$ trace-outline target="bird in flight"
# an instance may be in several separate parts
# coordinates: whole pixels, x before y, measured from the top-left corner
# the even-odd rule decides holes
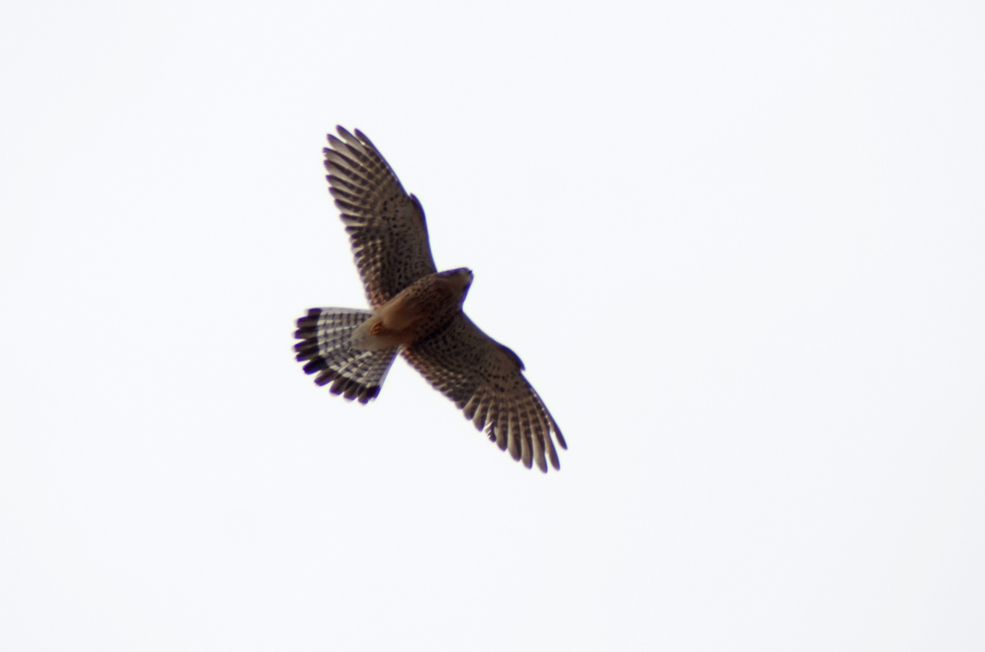
[[[555,469],[561,469],[554,442],[567,449],[563,435],[538,394],[523,375],[524,365],[516,354],[481,331],[461,310],[474,275],[466,268],[438,272],[432,258],[423,209],[415,195],[406,193],[392,169],[369,139],[358,130],[353,134],[339,126],[324,150],[329,188],[350,238],[356,264],[372,309],[313,308],[297,321],[295,355],[319,386],[331,383],[329,392],[365,403],[375,398],[398,352],[438,390],[453,401],[469,421],[529,469],[534,462],[545,473],[548,459]]]

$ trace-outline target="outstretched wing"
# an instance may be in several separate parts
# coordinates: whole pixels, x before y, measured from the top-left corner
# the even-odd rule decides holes
[[[551,434],[563,449],[567,447],[560,430],[537,393],[521,373],[524,367],[517,355],[485,334],[463,313],[459,313],[447,327],[404,349],[403,353],[408,360],[431,384],[454,402],[481,432],[485,427],[488,436],[504,450],[508,449],[515,460],[521,460],[528,469],[535,460],[539,469],[547,472],[545,454],[555,469],[561,468]]]
[[[406,193],[393,171],[369,139],[357,129],[353,135],[339,125],[337,131],[341,139],[328,134],[329,147],[324,149],[325,161],[330,189],[350,237],[356,264],[364,284],[370,304],[376,309],[415,281],[436,271],[430,250],[423,209],[415,196]]]

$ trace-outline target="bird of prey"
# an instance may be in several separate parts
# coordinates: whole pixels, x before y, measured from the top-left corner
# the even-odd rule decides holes
[[[484,334],[461,310],[474,275],[466,268],[438,272],[431,254],[423,208],[415,195],[406,193],[399,180],[372,142],[357,129],[353,134],[337,126],[338,137],[328,134],[329,147],[324,149],[329,189],[351,241],[355,261],[372,310],[325,307],[313,308],[297,321],[295,355],[318,385],[331,384],[329,392],[365,403],[375,398],[398,352],[439,391],[449,398],[477,428],[530,469],[533,463],[546,473],[548,460],[555,469],[561,468],[554,442],[567,449],[562,433],[538,394],[522,374],[525,365],[513,351]]]

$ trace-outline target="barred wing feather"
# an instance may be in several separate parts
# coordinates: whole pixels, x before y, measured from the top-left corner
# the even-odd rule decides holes
[[[538,394],[522,374],[523,364],[517,355],[485,334],[463,313],[459,313],[447,327],[404,349],[403,355],[432,385],[455,403],[481,432],[484,428],[491,440],[529,468],[535,462],[540,470],[547,472],[547,459],[555,469],[561,469],[553,439],[563,448],[567,448],[563,435]]]
[[[329,189],[348,232],[356,263],[371,305],[376,309],[417,280],[437,271],[431,254],[423,209],[417,198],[405,192],[396,175],[369,139],[357,129],[353,135],[340,126],[336,128],[340,138],[328,134],[329,147],[324,149]]]

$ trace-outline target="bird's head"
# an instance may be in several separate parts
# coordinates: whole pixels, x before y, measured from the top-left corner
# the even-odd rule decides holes
[[[464,268],[459,268],[439,273],[439,276],[446,278],[452,283],[455,290],[461,293],[459,305],[463,303],[473,280],[473,275],[470,269]]]

